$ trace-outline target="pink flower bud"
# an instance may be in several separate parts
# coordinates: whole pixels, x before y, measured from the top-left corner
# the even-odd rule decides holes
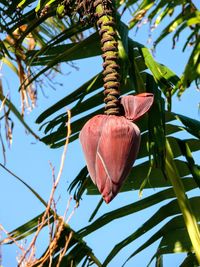
[[[129,120],[134,120],[142,116],[150,107],[153,102],[153,94],[142,94],[137,96],[126,96],[121,99],[121,104],[124,106],[125,116],[105,115],[98,115],[89,120],[84,126],[80,133],[80,139],[85,157],[89,173],[94,184],[96,184],[106,203],[108,203],[116,196],[129,173],[137,156],[140,144],[140,131],[136,124],[133,123]]]
[[[97,115],[87,122],[81,131],[80,136],[80,140],[82,145],[91,179],[97,186],[105,201],[108,203],[112,200],[119,191],[124,180],[130,171],[134,161],[135,161],[138,151],[140,142],[140,132],[138,127],[122,116],[108,115]]]

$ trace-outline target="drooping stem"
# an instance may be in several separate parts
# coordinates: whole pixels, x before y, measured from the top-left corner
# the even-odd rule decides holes
[[[97,25],[99,29],[99,32],[101,40],[102,52],[103,52],[102,56],[104,61],[103,65],[104,71],[103,70],[104,82],[104,96],[105,94],[104,102],[106,103],[105,110],[105,114],[111,115],[120,115],[120,106],[119,99],[120,91],[119,93],[120,81],[119,69],[118,58],[118,52],[117,33],[115,28],[116,24],[115,21],[113,4],[112,0],[94,0],[95,15],[97,19]]]

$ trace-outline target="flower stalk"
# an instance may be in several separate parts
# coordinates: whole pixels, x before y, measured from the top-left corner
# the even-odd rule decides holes
[[[96,0],[94,3],[95,12],[95,16],[97,21],[97,25],[99,29],[100,38],[101,38],[102,56],[104,63],[103,62],[104,89],[104,97],[105,95],[104,101],[106,104],[104,113],[108,115],[120,115],[120,103],[119,99],[120,93],[119,89],[120,85],[120,76],[119,71],[120,67],[118,63],[118,47],[116,26],[114,12],[113,8],[113,4],[111,0],[104,1],[102,0]]]

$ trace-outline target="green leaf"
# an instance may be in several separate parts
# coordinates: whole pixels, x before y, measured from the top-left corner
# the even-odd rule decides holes
[[[194,251],[188,234],[186,230],[187,229],[177,229],[175,230],[165,234],[161,240],[156,253],[152,258],[148,265],[148,267],[156,256],[156,258],[158,257],[165,254],[176,253],[181,253]]]
[[[94,231],[98,230],[99,228],[104,226],[112,221],[128,215],[132,214],[141,210],[143,210],[156,204],[167,199],[174,198],[174,193],[172,188],[168,188],[161,191],[138,201],[122,207],[107,213],[103,215],[91,224],[85,227],[78,232],[82,235],[80,236],[85,236],[89,234]],[[188,191],[196,187],[196,185],[192,179],[190,178],[184,178],[183,181],[186,190]]]
[[[58,45],[53,47],[49,47],[49,49],[43,54],[39,57],[37,56],[31,63],[32,66],[48,65],[52,67],[62,62],[73,61],[90,57],[93,57],[101,54],[101,50],[100,47],[97,33],[94,33],[84,40],[78,43],[73,43],[61,45]],[[35,51],[35,54],[38,54],[38,51]]]
[[[66,50],[65,48],[64,53],[59,54],[57,50],[57,55],[50,58],[52,59],[47,61],[49,62],[45,62],[46,67],[33,76],[27,85],[28,85],[34,81],[40,76],[50,69],[57,65],[58,64],[64,61],[68,61],[86,58],[91,57],[93,57],[101,54],[101,51],[98,39],[98,35],[96,32],[84,40],[78,43],[66,45]]]
[[[35,217],[29,221],[13,230],[9,233],[9,237],[11,237],[11,238],[16,240],[17,241],[23,239],[37,231],[39,222],[41,222],[42,218],[44,214],[44,212],[42,212],[42,213]],[[50,215],[49,220],[49,222],[46,220],[44,225],[45,227],[48,223],[52,223],[54,218],[52,217],[54,216]],[[14,242],[10,240],[10,238],[8,239],[8,243],[12,243]],[[6,239],[5,241],[7,241]]]
[[[148,121],[149,139],[148,148],[150,153],[148,154],[153,154],[153,159],[151,165],[155,164],[156,167],[159,168],[163,169],[165,153],[165,107],[164,100],[161,95],[161,92],[155,82],[152,76],[151,75],[147,75],[147,79],[146,83],[147,91],[153,93],[154,95],[154,102],[148,114]]]
[[[45,111],[37,118],[36,123],[40,123],[42,122],[48,117],[57,111],[66,106],[72,103],[77,100],[79,100],[79,103],[83,100],[86,95],[93,92],[103,86],[102,74],[100,73],[93,77],[88,81],[81,86],[81,87],[77,89],[69,95],[65,97],[49,108]]]
[[[170,144],[170,146],[173,152],[174,158],[176,158],[182,155],[186,156],[185,155],[186,151],[184,153],[183,150],[180,146],[184,143],[188,145],[188,149],[189,149],[193,152],[200,150],[200,140],[191,138],[192,139],[181,139],[181,140],[177,138],[173,137],[168,137],[168,140]]]
[[[160,64],[155,61],[148,48],[144,47],[142,47],[141,50],[141,52],[144,58],[144,60],[147,66],[152,73],[155,80],[158,84],[162,90],[164,94],[168,97],[170,96],[170,97],[174,94],[176,90],[174,89],[177,87],[178,83],[180,80],[178,76],[172,71],[168,68],[162,64]]]
[[[74,198],[76,201],[80,201],[81,197],[85,190],[87,186],[88,180],[88,172],[87,167],[83,167],[85,168],[82,168],[78,175],[76,177],[69,186],[68,188],[70,195],[74,189]]]
[[[18,70],[14,64],[13,64],[11,60],[8,60],[7,56],[6,58],[5,56],[2,60],[2,62],[6,64],[17,76],[18,74]]]
[[[129,32],[128,28],[125,24],[121,22],[119,16],[117,22],[117,27],[119,28],[119,32],[118,49],[119,60],[120,70],[120,76],[121,88],[123,88],[127,78],[129,66],[128,47],[128,32]]]
[[[199,265],[196,258],[194,253],[188,253],[188,255],[184,260],[180,266],[181,267],[198,267]]]
[[[105,264],[106,267],[110,261],[119,253],[119,251],[144,234],[145,234],[149,231],[167,218],[172,216],[174,215],[181,214],[178,204],[176,199],[163,206],[149,219],[140,227],[132,234],[122,241],[116,245],[115,246],[111,251],[105,260],[104,264]],[[199,204],[200,206],[200,197],[195,197],[197,198],[192,198],[190,201],[192,206],[194,206],[198,207]],[[198,209],[196,207],[195,211],[197,215],[198,213]],[[200,217],[200,212],[198,216]]]
[[[146,162],[139,164],[132,168],[132,169],[128,177],[125,181],[122,187],[121,192],[124,192],[132,190],[136,190],[140,189],[141,184],[145,178],[146,178],[149,171],[149,163],[147,160]],[[166,178],[162,170],[158,168],[152,168],[152,170],[149,176],[148,182],[146,183],[145,184],[145,188],[158,188],[167,187],[171,185],[169,180],[166,180]],[[181,178],[190,174],[190,171],[188,167],[186,162],[179,160],[173,160],[176,165],[176,166],[179,171]],[[87,192],[87,194],[92,195],[100,194],[99,193],[92,181],[88,181]],[[194,183],[196,187],[196,183],[194,182]]]
[[[91,249],[87,247],[82,244],[77,244],[63,259],[61,262],[60,267],[73,266],[80,266],[78,265],[85,257],[85,263],[90,264],[95,263],[97,267],[98,266],[100,267],[102,266],[100,262],[93,253]],[[57,261],[58,255],[55,260],[53,260],[54,263],[56,259]],[[85,266],[84,264],[81,266]],[[87,264],[86,266],[88,266]]]
[[[97,266],[101,267],[101,263],[100,262],[97,258],[92,251],[92,249],[84,242],[79,234],[71,229],[67,224],[64,224],[63,229],[62,229],[58,239],[57,240],[57,245],[54,251],[53,250],[54,254],[53,262],[54,264],[58,263],[59,258],[59,254],[65,246],[66,242],[66,237],[67,239],[72,232],[72,237],[69,243],[68,248],[69,253],[68,253],[64,259],[64,262],[67,262],[67,266],[71,266],[71,262],[74,263],[75,261],[75,265],[80,262],[83,258],[88,257],[94,262],[95,262]],[[44,266],[49,266],[51,258],[48,258],[43,265]],[[46,252],[49,248],[48,246],[47,249],[43,254],[41,258],[46,254]]]
[[[13,113],[26,129],[29,133],[33,135],[36,139],[40,139],[39,138],[34,132],[28,125],[24,120],[22,116],[17,109],[10,100],[1,93],[0,94],[0,100],[3,101],[5,100],[5,104]]]
[[[156,45],[165,37],[171,32],[172,32],[184,22],[184,20],[186,20],[190,18],[190,17],[194,15],[193,14],[191,11],[191,6],[189,5],[188,4],[184,10],[184,17],[182,11],[177,15],[175,19],[171,22],[169,24],[162,32],[155,42],[155,46]]]
[[[145,0],[141,1],[139,5],[133,15],[133,18],[130,23],[129,26],[130,29],[134,27],[138,22],[139,21],[143,18],[148,10],[154,5],[154,1],[150,0]],[[129,1],[128,6],[132,5],[135,1]]]
[[[36,198],[37,198],[46,208],[47,204],[41,196],[29,185],[23,180],[18,176],[16,175],[2,164],[0,162],[0,166],[11,175],[19,181],[27,188],[33,193],[33,196],[34,194]]]
[[[129,256],[125,263],[128,261],[137,254],[143,250],[148,247],[156,241],[161,237],[166,236],[164,235],[170,232],[175,231],[178,229],[182,229],[186,231],[184,222],[182,216],[177,216],[173,218],[168,222],[158,231],[154,234],[142,245]],[[198,210],[198,214],[196,214],[198,218],[198,221],[200,218],[200,214]]]
[[[51,40],[46,43],[43,43],[43,39],[42,41],[39,34],[34,33],[34,38],[36,34],[37,41],[40,37],[40,43],[42,43],[42,46],[40,50],[35,50],[27,51],[27,57],[26,62],[28,65],[32,65],[32,62],[34,62],[38,60],[41,61],[43,56],[48,56],[49,52],[51,56],[51,51],[55,53],[56,52],[54,48],[59,44],[64,42],[65,40],[70,39],[77,35],[83,31],[88,29],[88,25],[83,25],[79,23],[75,23],[75,25],[71,25],[70,27],[65,29],[60,32],[55,36],[52,37]],[[45,32],[44,31],[41,24],[40,29],[40,31],[43,32]]]
[[[187,131],[194,136],[200,139],[200,122],[194,119],[192,119],[188,117],[178,114],[173,113],[177,120],[181,121],[181,123],[185,126],[185,130]]]
[[[66,224],[64,224],[62,231],[58,240],[57,239],[57,244],[58,244],[54,252],[54,253],[58,252],[63,248],[64,248],[66,241],[66,236],[67,238],[72,231],[72,237],[68,247],[69,249],[75,245],[76,249],[73,248],[69,253],[65,260],[75,259],[76,252],[80,249],[82,253],[81,257],[78,259],[82,260],[85,256],[92,258],[90,259],[98,265],[96,266],[101,266],[101,264],[92,251],[92,249],[84,242],[79,234],[73,230]],[[9,233],[9,235],[12,239],[19,240],[23,239],[31,234],[32,234],[37,231],[41,221],[44,214],[44,212],[42,213],[31,220]],[[55,222],[55,217],[51,214],[49,218],[45,220],[45,222],[43,226],[44,227],[54,222]],[[12,243],[14,242],[6,239],[5,238],[4,243]],[[49,266],[46,261],[44,265],[45,266]],[[54,260],[55,263],[57,260],[57,256]],[[46,253],[44,252],[43,256]],[[59,217],[58,215],[55,216]]]
[[[184,229],[176,229],[176,231],[170,232],[168,233],[162,238],[158,248],[158,253],[160,254],[173,253],[188,252],[193,251],[192,245],[188,234],[186,230]]]
[[[199,37],[196,41],[196,43],[190,56],[188,62],[186,66],[183,74],[181,78],[180,85],[179,96],[181,96],[181,95],[185,89],[185,88],[189,87],[192,82],[192,81],[196,81],[197,88],[199,86],[200,82],[200,62],[199,64],[200,58],[200,39]]]
[[[198,150],[200,150],[200,142],[197,140],[193,140],[192,145],[193,143],[193,147],[192,148],[191,142],[191,140],[190,139],[187,143],[187,140],[179,140],[179,145],[182,153],[185,157],[187,161],[189,169],[190,169],[191,173],[192,174],[195,181],[199,188],[200,188],[200,166],[195,165],[195,162],[192,156],[191,149],[191,148],[196,149],[193,151]]]
[[[200,234],[199,229],[198,222],[194,215],[194,210],[192,210],[190,203],[186,194],[184,186],[180,177],[180,171],[177,167],[174,161],[173,151],[172,151],[170,146],[168,140],[166,140],[166,168],[165,166],[166,175],[170,181],[172,185],[179,205],[185,224],[188,233],[190,237],[191,242],[194,248],[195,253],[198,260],[200,263],[200,254],[198,249],[200,245]]]

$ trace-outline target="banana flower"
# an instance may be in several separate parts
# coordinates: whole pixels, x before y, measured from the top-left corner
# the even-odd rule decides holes
[[[136,159],[139,149],[141,136],[139,128],[134,122],[147,112],[153,103],[153,94],[149,93],[143,93],[135,96],[125,96],[121,98],[121,104],[123,111],[123,116],[109,115],[97,115],[92,118],[85,124],[80,133],[80,139],[85,157],[88,170],[91,178],[93,182],[97,187],[106,203],[109,203],[117,194],[120,190],[132,167]]]

